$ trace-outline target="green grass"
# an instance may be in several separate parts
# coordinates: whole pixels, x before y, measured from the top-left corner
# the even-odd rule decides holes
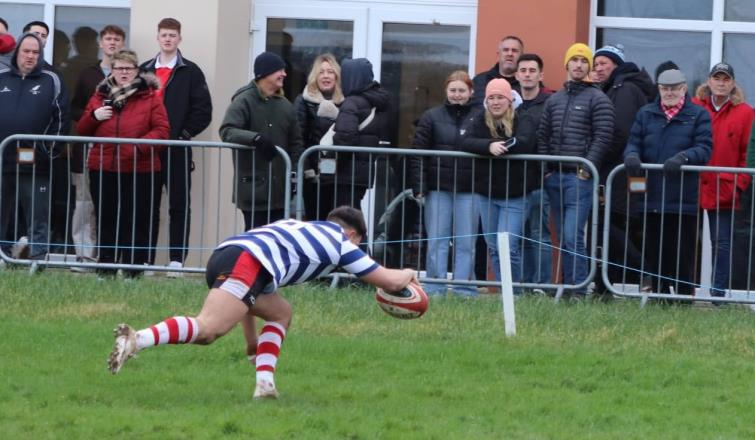
[[[380,312],[370,290],[331,290],[313,285],[283,290],[294,307],[294,321],[282,350],[276,381],[282,397],[277,401],[256,402],[251,399],[254,375],[243,354],[243,337],[238,329],[210,346],[164,346],[142,352],[115,377],[106,372],[105,360],[112,344],[112,327],[122,321],[141,328],[176,314],[196,314],[207,291],[199,280],[146,279],[130,283],[119,281],[97,282],[94,277],[51,272],[31,277],[22,271],[0,272],[0,437],[7,439],[79,438],[440,439],[698,439],[755,438],[753,418],[755,389],[755,315],[741,308],[666,307],[650,305],[642,310],[635,301],[557,305],[546,299],[530,297],[517,301],[518,336],[505,338],[499,297],[490,295],[474,300],[447,298],[433,300],[426,316],[414,321],[399,321]]]

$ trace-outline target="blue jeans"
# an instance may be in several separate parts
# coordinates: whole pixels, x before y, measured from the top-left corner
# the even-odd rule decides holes
[[[425,222],[428,239],[426,261],[426,272],[428,277],[446,279],[447,271],[450,239],[453,231],[453,280],[474,280],[475,243],[477,231],[478,214],[477,195],[473,193],[457,193],[442,191],[431,191],[426,195],[425,208]],[[426,283],[425,288],[426,292],[430,294],[446,293],[446,284]],[[477,294],[476,286],[470,286],[453,285],[454,292],[464,295],[473,295]]]
[[[510,232],[509,240],[512,282],[520,282],[522,278],[521,260],[522,256],[522,238],[524,234],[524,224],[527,207],[527,196],[505,199],[490,199],[480,195],[480,213],[486,242],[491,255],[495,275],[497,282],[501,279],[499,254],[497,246],[497,232]]]
[[[523,282],[545,284],[551,282],[551,274],[552,246],[549,223],[550,212],[550,205],[547,193],[542,188],[529,193],[524,236],[528,239],[523,241],[522,256],[522,268]]]
[[[724,296],[729,283],[730,258],[731,242],[731,231],[733,211],[729,208],[722,208],[717,212],[709,209],[708,214],[713,254],[713,288],[710,295],[717,296]]]
[[[564,285],[575,285],[582,282],[587,278],[589,263],[585,240],[585,228],[590,214],[593,194],[593,179],[585,180],[578,178],[575,172],[554,172],[545,178],[545,186],[551,205],[557,232],[560,240],[563,281]],[[580,291],[584,292],[584,287]]]

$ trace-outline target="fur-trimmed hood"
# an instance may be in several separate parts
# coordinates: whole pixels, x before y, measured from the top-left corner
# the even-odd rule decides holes
[[[744,94],[739,86],[736,84],[730,95],[730,100],[733,105],[738,105],[745,101]],[[696,88],[695,97],[701,100],[711,97],[711,91],[709,86],[705,82]]]
[[[161,89],[161,85],[157,77],[153,74],[149,72],[140,72],[137,77],[142,80],[137,84],[137,93],[149,90],[157,91]],[[99,83],[96,88],[97,92],[107,95],[111,92],[112,84],[108,81],[112,76],[108,76]]]

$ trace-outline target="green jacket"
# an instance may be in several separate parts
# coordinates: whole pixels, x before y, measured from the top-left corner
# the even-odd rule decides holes
[[[251,147],[253,138],[259,133],[263,134],[275,144],[287,152],[292,162],[292,171],[296,171],[296,166],[303,147],[303,143],[294,108],[282,93],[266,98],[262,96],[255,82],[251,83],[237,91],[232,98],[219,131],[222,141]],[[266,151],[255,151],[251,149],[235,150],[233,155],[235,188],[232,200],[240,210],[261,211],[284,208],[285,180],[291,176],[285,176],[285,163],[277,153]]]

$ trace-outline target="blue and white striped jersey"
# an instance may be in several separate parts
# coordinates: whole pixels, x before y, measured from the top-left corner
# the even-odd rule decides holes
[[[378,264],[360,249],[348,240],[341,226],[332,222],[322,221],[304,222],[287,218],[262,227],[256,228],[225,240],[219,245],[218,249],[232,245],[239,246],[249,251],[273,277],[275,287],[302,283],[327,274],[339,266],[348,272],[360,277],[378,269]]]

